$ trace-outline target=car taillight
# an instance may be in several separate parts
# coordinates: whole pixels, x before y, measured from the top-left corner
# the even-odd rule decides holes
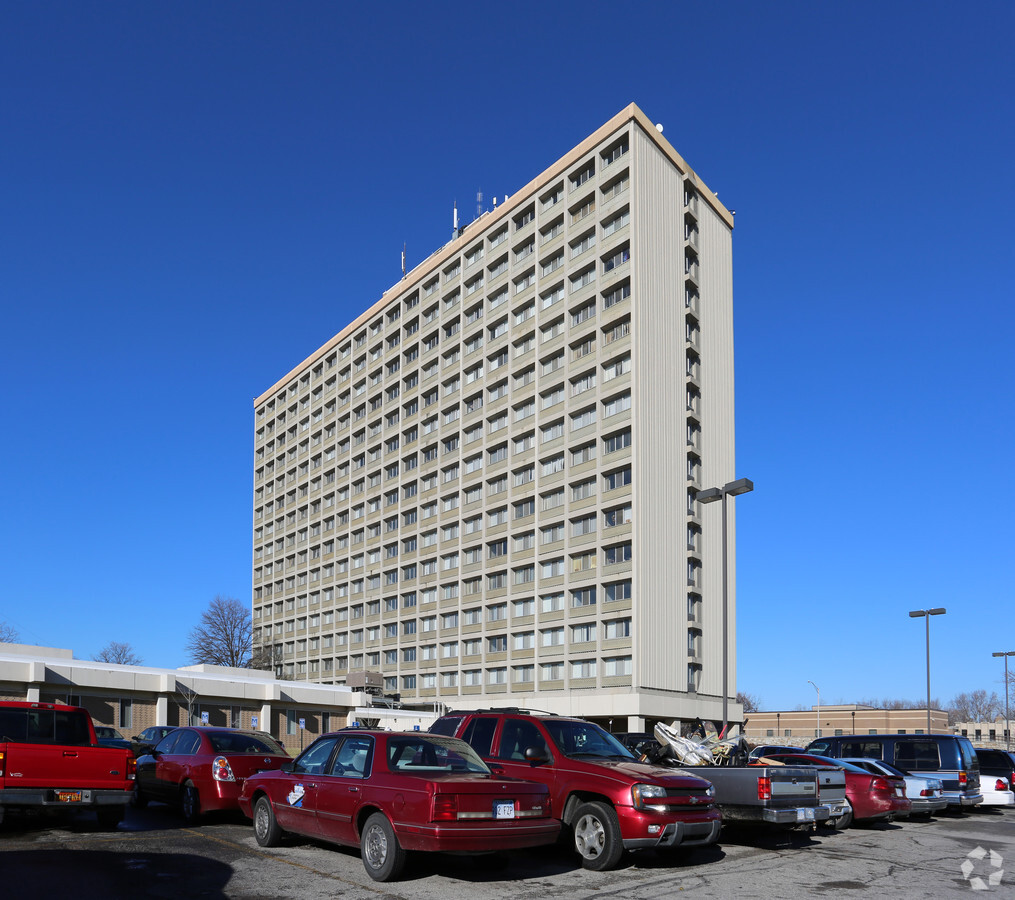
[[[4,772],[5,752],[0,750],[0,776],[2,776]]]
[[[929,797],[934,796],[934,791],[926,788],[920,791],[920,797]]]
[[[432,821],[456,821],[458,817],[458,800],[456,795],[452,794],[435,794],[433,801]]]
[[[958,779],[961,787],[967,785],[968,777],[966,771],[960,771],[958,774]]]
[[[770,800],[772,796],[771,779],[767,777],[759,777],[757,794],[759,800]]]
[[[1004,778],[999,778],[996,780],[995,789],[997,791],[1006,791],[1010,789],[1009,785]]]
[[[223,756],[219,756],[214,759],[212,763],[212,776],[215,781],[236,781],[229,762],[227,758]]]
[[[888,781],[881,777],[874,777],[872,781],[871,787],[873,791],[882,792],[891,792],[891,787]]]
[[[128,780],[136,778],[136,759],[132,755],[128,758],[126,776]]]

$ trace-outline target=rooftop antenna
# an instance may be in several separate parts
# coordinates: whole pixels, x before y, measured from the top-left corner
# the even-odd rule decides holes
[[[494,196],[493,199],[493,209],[495,210],[497,206],[498,201],[496,196]]]
[[[406,245],[407,244],[403,243],[403,249],[401,255],[401,262],[402,278],[404,279],[406,275]]]
[[[458,216],[457,203],[455,200],[453,208],[453,228],[452,239],[456,238],[459,233]]]
[[[483,194],[481,190],[477,192],[477,196],[476,219],[480,218],[482,215],[482,206]]]

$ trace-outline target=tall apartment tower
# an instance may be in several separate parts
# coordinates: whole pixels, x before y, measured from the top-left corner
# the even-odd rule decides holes
[[[662,719],[722,718],[722,540],[720,510],[695,502],[696,491],[735,479],[731,237],[733,216],[633,103],[505,202],[466,226],[345,328],[255,400],[252,609],[255,645],[270,651],[281,676],[340,684],[357,672],[379,673],[385,693],[455,707],[510,705],[581,715],[625,731]],[[730,552],[730,692],[735,692],[735,554]]]

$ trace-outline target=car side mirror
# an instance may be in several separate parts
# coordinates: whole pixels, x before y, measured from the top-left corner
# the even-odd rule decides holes
[[[294,763],[293,759],[284,763],[280,767],[281,771],[286,774],[291,774],[293,770]]]
[[[524,756],[525,760],[533,764],[543,764],[550,762],[550,757],[545,748],[536,746],[529,746],[524,752]]]

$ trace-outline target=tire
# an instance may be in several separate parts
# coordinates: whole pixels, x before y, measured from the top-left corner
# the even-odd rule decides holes
[[[149,800],[142,792],[139,784],[135,782],[132,795],[131,804],[134,807],[138,809],[143,809],[148,806]]]
[[[399,845],[391,824],[382,813],[373,813],[367,820],[361,834],[361,857],[367,874],[375,881],[383,882],[396,879],[403,870],[407,856],[406,851]]]
[[[843,830],[849,827],[853,822],[853,813],[851,805],[847,802],[847,811],[841,816],[833,820],[833,827],[839,830]]]
[[[265,796],[260,796],[257,801],[254,808],[253,822],[255,837],[259,845],[263,847],[274,847],[278,845],[282,836],[282,830],[278,824],[269,799]]]
[[[604,871],[615,867],[623,854],[623,847],[618,820],[615,810],[605,802],[595,801],[581,804],[576,810],[571,823],[574,841],[574,848],[581,858],[583,867],[595,871]]]
[[[126,807],[119,805],[114,806],[104,806],[96,809],[97,819],[99,827],[105,830],[115,830],[124,817]]]
[[[183,786],[181,793],[180,804],[183,817],[186,823],[190,825],[194,825],[200,820],[201,814],[200,798],[198,790],[192,782],[187,781]]]

